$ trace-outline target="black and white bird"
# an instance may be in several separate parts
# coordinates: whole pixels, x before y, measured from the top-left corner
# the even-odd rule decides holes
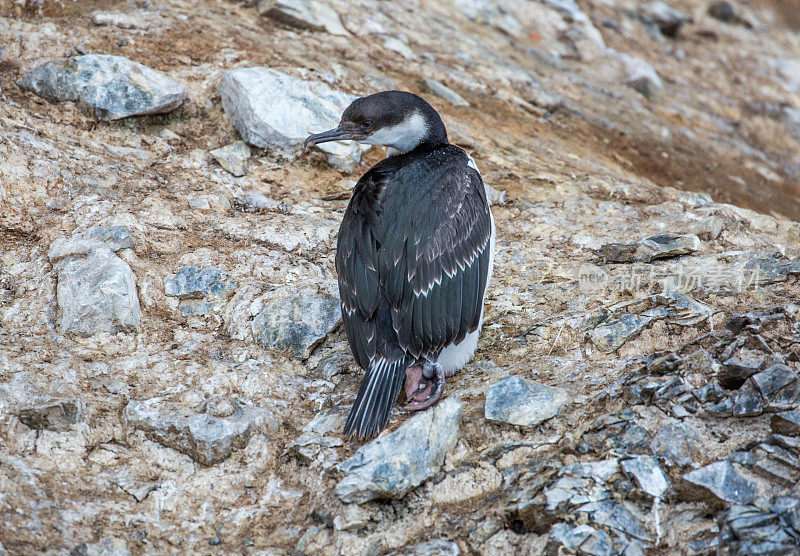
[[[329,141],[353,140],[361,143],[388,146],[388,156],[365,173],[357,183],[339,230],[336,263],[344,326],[354,358],[366,372],[345,427],[346,436],[375,437],[385,426],[403,386],[410,411],[422,410],[434,404],[442,396],[445,380],[466,364],[476,351],[482,320],[484,298],[493,267],[494,245],[494,223],[482,178],[471,155],[448,142],[446,129],[438,113],[425,100],[409,92],[387,91],[356,99],[345,111],[337,128],[307,137],[306,146]]]

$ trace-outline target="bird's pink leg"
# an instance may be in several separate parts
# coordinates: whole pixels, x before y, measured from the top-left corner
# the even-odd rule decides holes
[[[426,363],[424,366],[416,365],[408,369],[405,386],[406,397],[408,402],[404,409],[408,411],[418,411],[426,409],[435,404],[440,398],[444,390],[445,379],[445,375],[440,366],[436,364]],[[409,383],[409,372],[413,369],[414,380]]]

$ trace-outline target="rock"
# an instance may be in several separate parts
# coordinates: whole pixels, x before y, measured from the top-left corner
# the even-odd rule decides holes
[[[322,83],[302,80],[269,68],[241,68],[225,72],[219,85],[223,108],[244,140],[251,145],[276,151],[287,156],[293,156],[300,152],[307,135],[336,127],[344,110],[356,97],[333,89]],[[356,143],[328,142],[315,147],[323,151],[332,165],[348,169],[360,161],[360,148]]]
[[[690,494],[695,499],[706,501],[710,492],[718,501],[728,503],[739,503],[746,504],[752,501],[756,495],[756,488],[754,484],[743,476],[730,462],[722,460],[682,475],[683,481],[688,485]]]
[[[88,229],[82,236],[94,238],[105,243],[112,251],[116,252],[120,250],[133,247],[133,239],[130,230],[127,226],[119,225],[113,226],[94,226]]]
[[[725,0],[719,0],[712,3],[708,8],[707,12],[710,16],[727,23],[735,22],[738,18],[737,18],[733,8],[729,2]]]
[[[684,24],[692,22],[692,18],[678,11],[661,1],[653,1],[645,8],[644,17],[646,22],[656,25],[663,35],[670,37],[676,37],[680,29]]]
[[[210,267],[185,266],[180,268],[177,273],[167,278],[164,283],[164,291],[167,296],[177,297],[181,300],[179,306],[183,317],[201,316],[219,312],[222,308],[223,302],[237,286],[236,282],[228,279],[226,274],[218,268]]]
[[[650,64],[638,58],[625,55],[624,60],[625,75],[623,79],[624,84],[645,96],[650,100],[663,88],[663,84],[654,67]]]
[[[567,393],[562,389],[536,383],[517,376],[509,376],[491,385],[486,391],[485,418],[491,421],[511,424],[526,427],[531,427],[555,416],[567,403]]]
[[[678,422],[665,425],[659,428],[650,443],[650,448],[655,456],[681,466],[687,466],[701,457],[703,447],[700,437],[694,428],[683,422]]]
[[[456,92],[439,82],[432,79],[426,78],[425,82],[429,90],[433,93],[441,97],[456,106],[469,106],[468,102]]]
[[[242,141],[238,141],[211,151],[210,153],[224,169],[233,175],[239,177],[244,176],[248,170],[248,160],[251,154],[249,147]]]
[[[399,552],[397,556],[459,556],[461,551],[455,542],[444,539],[438,539],[415,545],[409,548],[411,550]]]
[[[646,493],[655,498],[659,499],[663,498],[670,484],[669,480],[660,467],[656,458],[645,456],[642,456],[621,461],[621,465],[624,471],[635,479],[639,485]]]
[[[336,495],[345,503],[361,503],[378,498],[401,498],[411,490],[437,473],[444,462],[445,456],[456,444],[463,405],[456,399],[451,397],[442,401],[432,408],[414,415],[393,432],[381,436],[359,448],[353,456],[338,466],[345,475],[335,488]]]
[[[642,315],[627,314],[598,326],[586,333],[586,337],[600,350],[606,353],[610,353],[617,350],[628,341],[636,337],[657,317],[653,315],[643,313]]]
[[[800,545],[800,498],[793,496],[779,496],[774,499],[769,507],[734,504],[719,517],[720,526],[719,545],[729,550],[731,554],[796,554]]]
[[[313,0],[258,0],[258,7],[259,13],[288,26],[315,31],[326,31],[332,35],[349,36],[350,34],[344,27],[337,12],[327,4]]]
[[[549,535],[550,539],[570,550],[573,550],[580,554],[586,554],[594,556],[609,556],[614,553],[613,546],[611,539],[605,531],[596,529],[587,524],[579,525],[574,527],[566,523],[561,522],[554,525],[551,529]],[[557,547],[553,552],[556,553]]]
[[[154,25],[153,17],[149,18],[143,14],[135,14],[116,12],[97,12],[92,15],[91,19],[93,24],[100,26],[113,26],[122,29],[133,29],[144,30],[148,29]]]
[[[305,358],[310,354],[311,349],[333,330],[341,318],[340,301],[330,296],[318,294],[311,290],[302,290],[293,296],[274,300],[267,303],[264,308],[250,323],[255,341],[266,348],[288,350],[295,356]]]
[[[732,357],[723,363],[722,367],[717,375],[717,380],[722,387],[729,390],[735,390],[741,387],[749,377],[757,373],[761,368],[763,360],[757,361],[743,361],[736,357]]]
[[[70,239],[60,238],[51,244],[48,256],[58,276],[57,299],[60,312],[59,327],[63,333],[75,333],[82,336],[90,336],[100,332],[111,333],[139,331],[141,313],[134,275],[127,263],[114,254],[107,245],[95,239],[77,236]]]
[[[725,220],[718,216],[710,216],[700,220],[692,225],[692,232],[697,235],[699,239],[709,241],[717,239],[725,228],[726,224]]]
[[[793,410],[791,411],[785,411],[772,415],[770,425],[773,432],[783,435],[794,436],[800,436],[800,411]]]
[[[233,451],[245,447],[254,431],[265,426],[270,417],[268,411],[262,408],[247,406],[236,403],[234,413],[227,417],[216,417],[209,414],[195,413],[175,405],[161,402],[157,397],[143,402],[132,401],[126,406],[124,414],[126,421],[133,427],[144,432],[149,439],[187,455],[202,465],[211,466],[228,458]]]
[[[266,196],[265,194],[257,190],[250,190],[245,192],[241,198],[236,199],[236,202],[245,210],[249,212],[260,212],[268,210],[279,210],[281,205],[279,202]]]
[[[615,243],[603,245],[597,252],[606,262],[616,263],[649,262],[654,260],[690,254],[700,250],[702,246],[700,239],[695,235],[659,234],[634,243]]]
[[[68,429],[79,421],[81,412],[80,403],[77,399],[66,399],[46,403],[29,407],[21,408],[18,413],[18,417],[22,423],[32,429],[39,430],[64,430]]]
[[[187,90],[183,85],[143,65],[123,57],[97,54],[52,60],[29,71],[18,81],[18,85],[54,102],[75,101],[80,105],[92,109],[99,119],[115,120],[132,116],[167,113],[177,108],[188,98]]]
[[[646,430],[634,421],[634,415],[629,409],[616,414],[609,414],[602,416],[595,421],[589,431],[582,435],[577,447],[579,453],[587,453],[592,452],[603,454],[609,450],[615,453],[628,455],[649,453],[650,438]]]
[[[193,298],[224,299],[236,285],[236,281],[228,280],[226,274],[218,268],[212,267],[185,266],[180,268],[177,272],[164,281],[164,290],[166,295],[182,298]]]
[[[621,504],[612,499],[606,499],[585,504],[577,508],[577,512],[587,513],[591,521],[599,525],[603,525],[617,532],[622,533],[627,536],[649,543],[653,540],[644,528],[629,511]]]

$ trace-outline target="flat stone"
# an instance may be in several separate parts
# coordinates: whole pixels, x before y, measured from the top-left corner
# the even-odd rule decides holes
[[[333,330],[341,318],[341,310],[339,301],[331,296],[318,294],[312,290],[302,290],[293,296],[277,299],[267,303],[264,308],[251,322],[251,328],[256,342],[266,348],[288,350],[295,356],[308,357],[312,348]]]
[[[244,176],[248,170],[248,161],[251,154],[250,149],[244,141],[237,141],[233,143],[210,151],[210,153],[221,166],[227,171],[233,175],[239,177]]]
[[[509,376],[495,383],[488,388],[486,393],[485,418],[491,421],[505,423],[526,427],[533,426],[553,417],[563,408],[567,401],[566,392],[562,389],[536,383],[517,376]]]
[[[634,314],[626,314],[614,320],[602,324],[598,326],[586,333],[587,338],[600,350],[607,353],[614,352],[627,342],[640,334],[656,317],[645,314],[638,315]]]
[[[682,421],[665,425],[659,428],[650,443],[650,448],[655,456],[666,459],[680,466],[688,466],[701,456],[702,444],[699,434],[690,426]]]
[[[721,502],[746,504],[752,501],[756,495],[756,488],[754,484],[740,474],[730,462],[722,460],[692,471],[683,475],[683,480],[697,489],[696,493],[701,500],[709,493]]]
[[[177,272],[164,281],[164,290],[166,295],[181,298],[205,298],[211,300],[225,299],[237,285],[235,281],[229,280],[227,276],[221,269],[213,267],[183,266]]]
[[[670,485],[669,480],[660,467],[656,458],[647,456],[641,456],[621,461],[621,466],[626,473],[634,478],[642,489],[651,496],[659,499],[663,497]]]
[[[64,400],[59,400],[33,406],[21,408],[18,413],[18,417],[22,423],[32,429],[39,430],[64,430],[68,429],[79,421],[81,411],[80,402],[76,399],[66,399]]]
[[[549,533],[549,538],[568,549],[573,550],[581,554],[585,554],[595,556],[609,556],[614,553],[611,539],[605,531],[596,529],[588,524],[574,526],[561,522],[554,524]]]
[[[800,436],[800,411],[793,410],[791,411],[785,411],[772,415],[770,425],[772,431],[778,434],[790,436]]]
[[[754,375],[752,379],[754,384],[765,398],[769,399],[775,396],[778,391],[792,383],[797,381],[798,375],[787,366],[782,364],[776,364]]]
[[[98,119],[113,120],[134,116],[167,113],[181,105],[189,97],[185,86],[143,65],[120,56],[94,54],[51,60],[27,72],[17,83],[21,88],[29,90],[53,102],[74,101],[80,105],[92,110]]]
[[[624,506],[612,499],[608,499],[595,502],[590,502],[579,507],[576,511],[588,513],[591,521],[599,525],[606,526],[627,536],[631,537],[647,542],[652,542],[653,540],[644,528]]]
[[[345,475],[335,488],[336,495],[345,503],[362,503],[378,498],[400,498],[438,472],[444,461],[445,455],[454,448],[457,441],[463,405],[456,399],[451,397],[444,400],[432,408],[414,415],[393,432],[379,437],[359,448],[353,456],[338,466]]]
[[[275,151],[286,156],[294,156],[302,150],[304,141],[309,134],[331,129],[337,125],[344,110],[357,97],[333,89],[323,83],[303,80],[269,68],[257,67],[231,70],[224,73],[219,85],[223,108],[244,141],[254,146]],[[314,147],[324,152],[330,164],[343,169],[351,168],[360,161],[361,148],[353,142],[329,142]]]
[[[162,402],[157,398],[143,402],[132,401],[126,406],[124,414],[126,421],[133,427],[143,431],[152,440],[187,455],[199,463],[210,466],[225,460],[235,451],[246,446],[254,430],[266,425],[270,417],[267,409],[237,404],[234,413],[227,417],[217,417],[210,414],[196,413],[175,405]]]
[[[692,234],[683,235],[671,234],[659,234],[637,242],[629,243],[613,243],[604,245],[598,250],[598,254],[607,262],[617,263],[648,262],[658,259],[674,257],[694,253],[702,247],[702,243],[696,235]]]
[[[469,103],[457,93],[443,84],[433,79],[426,78],[425,82],[429,90],[433,93],[441,97],[456,106],[469,106]]]
[[[91,19],[93,24],[100,26],[113,26],[122,29],[133,29],[144,30],[148,29],[156,24],[157,20],[153,14],[146,14],[146,12],[141,14],[133,13],[111,12],[97,12],[92,15]]]
[[[78,236],[69,239],[59,238],[51,244],[48,255],[58,276],[57,291],[57,300],[60,311],[59,327],[63,333],[75,333],[82,336],[89,336],[102,332],[115,334],[119,332],[133,332],[139,329],[141,313],[134,275],[128,264],[112,252],[106,244],[95,239]]]
[[[315,0],[259,0],[257,5],[259,13],[288,26],[315,31],[325,31],[333,35],[348,36],[351,35],[344,27],[338,14],[331,6]]]

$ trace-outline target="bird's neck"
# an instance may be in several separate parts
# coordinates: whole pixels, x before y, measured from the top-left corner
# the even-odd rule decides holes
[[[365,143],[388,146],[388,156],[407,153],[420,147],[432,148],[448,143],[446,129],[439,115],[432,109],[428,110],[418,109],[395,125],[378,130]]]

